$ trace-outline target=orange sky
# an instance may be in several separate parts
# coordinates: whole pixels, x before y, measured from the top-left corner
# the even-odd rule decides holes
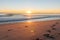
[[[26,11],[31,11],[33,13],[60,13],[60,10],[0,10],[0,12],[9,13],[26,13]]]

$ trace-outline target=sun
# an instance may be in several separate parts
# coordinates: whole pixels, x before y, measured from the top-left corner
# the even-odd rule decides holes
[[[32,16],[32,11],[26,11],[26,16],[29,20]]]
[[[26,13],[31,14],[33,12],[31,11],[26,11]]]

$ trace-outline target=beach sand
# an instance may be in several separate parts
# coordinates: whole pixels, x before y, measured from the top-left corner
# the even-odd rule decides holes
[[[54,36],[55,39],[53,40],[56,40],[60,40],[60,32],[59,34],[60,30],[60,20],[52,20],[50,21],[42,21],[38,22],[40,21],[36,22],[23,22],[17,23],[5,24],[1,24],[0,27],[0,40],[37,40],[41,39],[42,40],[52,40],[52,37],[51,39],[44,36],[44,34],[48,34],[49,32],[49,34]],[[35,38],[39,38],[39,39],[37,39]],[[51,31],[48,31],[49,30]]]

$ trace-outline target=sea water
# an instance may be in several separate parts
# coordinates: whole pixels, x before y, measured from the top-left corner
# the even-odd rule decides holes
[[[11,15],[4,14],[6,15],[2,14],[2,16],[0,13],[0,24],[11,23],[22,22],[33,21],[31,22],[38,21],[44,21],[53,20],[57,20],[58,19],[59,21],[60,17],[60,14],[52,14],[54,15],[50,14],[37,14],[29,15],[17,14],[9,14]]]

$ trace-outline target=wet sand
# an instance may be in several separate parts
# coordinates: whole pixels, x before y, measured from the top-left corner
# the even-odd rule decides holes
[[[55,39],[54,40],[60,40],[60,33],[59,32],[60,32],[60,20],[51,20],[51,21],[40,21],[40,22],[20,22],[20,23],[12,23],[12,24],[2,24],[0,25],[0,40],[38,40],[41,39],[41,40],[48,40],[48,39],[51,40],[51,39],[44,36],[44,34],[50,34],[50,35],[53,35]],[[36,38],[39,38],[39,39],[36,39]],[[53,39],[52,40],[53,40]]]

